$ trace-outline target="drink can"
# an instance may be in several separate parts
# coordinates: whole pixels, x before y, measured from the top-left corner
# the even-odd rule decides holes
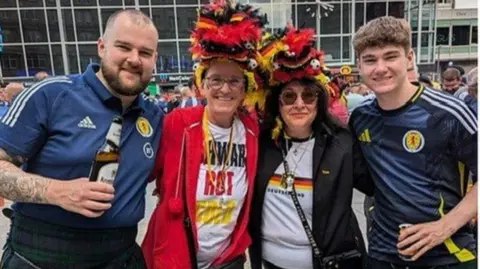
[[[399,228],[399,233],[400,233],[405,229],[413,226],[413,224],[407,223],[403,223],[398,226]],[[407,261],[413,261],[411,256],[407,256],[401,255],[399,253],[399,256],[402,260]],[[410,246],[405,247],[407,248]]]

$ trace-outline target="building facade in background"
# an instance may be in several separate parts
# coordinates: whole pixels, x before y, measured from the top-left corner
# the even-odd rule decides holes
[[[439,62],[439,69],[444,69],[450,61],[455,64],[464,66],[467,71],[477,66],[478,58],[478,5],[477,1],[469,0],[438,0],[436,39],[437,53],[436,57]]]
[[[127,8],[139,9],[151,17],[159,29],[158,58],[155,69],[155,80],[163,85],[177,84],[186,80],[191,73],[193,64],[189,50],[189,35],[197,16],[196,11],[200,5],[207,4],[210,0],[0,0],[0,22],[3,38],[2,48],[0,52],[1,64],[1,75],[5,81],[18,80],[28,80],[39,71],[46,71],[52,75],[73,74],[83,72],[89,63],[98,61],[96,42],[103,32],[108,16],[120,9]],[[415,50],[421,54],[417,59],[419,66],[435,65],[436,0],[332,0],[327,2],[316,0],[236,0],[242,3],[249,3],[259,8],[268,15],[269,23],[266,27],[271,31],[284,27],[290,19],[296,27],[313,27],[316,31],[316,45],[326,52],[326,63],[333,67],[355,64],[355,56],[351,42],[354,32],[365,23],[377,17],[387,15],[409,19],[413,28],[413,45]]]

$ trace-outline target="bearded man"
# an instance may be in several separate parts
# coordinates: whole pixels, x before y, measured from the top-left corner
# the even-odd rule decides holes
[[[84,269],[89,268],[145,268],[145,262],[139,246],[135,243],[138,222],[144,217],[145,201],[145,188],[153,166],[162,128],[163,114],[157,106],[141,95],[151,78],[157,55],[158,31],[149,17],[137,10],[121,10],[109,17],[103,36],[98,40],[98,53],[101,60],[100,65],[90,64],[84,74],[69,76],[48,78],[34,85],[17,96],[7,113],[0,121],[0,196],[15,201],[11,228],[1,262],[3,269],[40,268]],[[115,126],[119,154],[118,169],[109,170],[114,184],[88,181],[92,163],[98,149],[109,139],[113,126]]]

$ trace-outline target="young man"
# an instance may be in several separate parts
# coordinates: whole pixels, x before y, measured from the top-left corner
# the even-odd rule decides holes
[[[412,85],[408,80],[407,71],[412,62],[411,31],[408,22],[391,17],[381,17],[370,22],[358,30],[353,41],[358,58],[358,67],[365,84],[376,93],[376,99],[365,102],[352,113],[350,123],[353,131],[359,139],[374,179],[375,187],[372,229],[369,233],[369,256],[368,268],[375,269],[408,268],[476,268],[476,243],[466,225],[477,213],[477,183],[470,192],[465,194],[467,176],[464,172],[467,166],[476,176],[477,172],[477,118],[461,100],[425,87]]]
[[[457,93],[462,87],[461,74],[459,70],[455,68],[449,67],[442,74],[442,90],[445,92],[455,96],[457,96],[461,93]],[[464,92],[468,91],[465,89],[463,89]]]
[[[16,202],[9,237],[5,246],[1,263],[3,269],[39,268],[45,269],[62,268],[146,268],[140,248],[136,243],[137,225],[144,215],[146,183],[153,167],[162,127],[163,114],[156,105],[147,100],[141,94],[150,81],[157,56],[158,33],[151,19],[139,11],[125,10],[113,14],[108,20],[104,35],[98,40],[98,53],[101,60],[101,65],[91,64],[83,75],[49,78],[34,85],[17,96],[6,115],[0,120],[0,196]],[[114,178],[113,185],[99,182],[90,182],[88,178],[96,152],[104,142],[113,118],[119,116],[124,119],[119,140],[120,154],[119,169],[111,172]]]

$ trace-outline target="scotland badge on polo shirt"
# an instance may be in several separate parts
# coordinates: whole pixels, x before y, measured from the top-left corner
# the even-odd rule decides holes
[[[139,117],[136,122],[136,128],[137,130],[142,136],[147,138],[152,136],[153,132],[153,128],[152,127],[147,119],[143,117]]]

